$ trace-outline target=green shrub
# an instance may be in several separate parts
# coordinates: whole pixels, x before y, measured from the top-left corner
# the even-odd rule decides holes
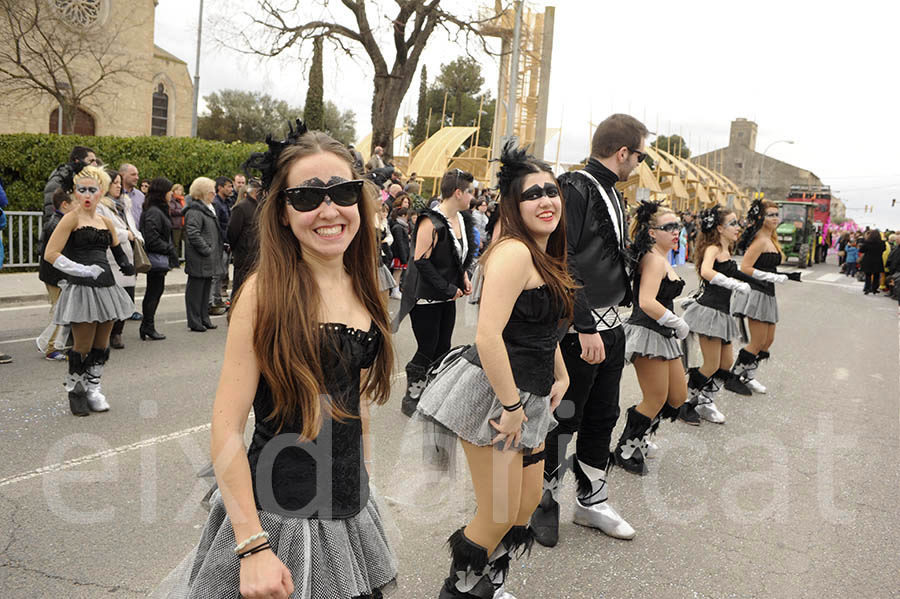
[[[43,188],[49,176],[57,166],[66,162],[71,148],[77,144],[92,148],[108,167],[116,170],[121,163],[131,163],[137,167],[141,178],[165,177],[184,186],[186,190],[196,177],[232,176],[240,171],[240,166],[251,152],[265,150],[265,144],[228,143],[180,137],[131,137],[61,136],[53,134],[13,134],[0,136],[0,178],[10,201],[9,210],[24,210],[39,211],[43,209]]]

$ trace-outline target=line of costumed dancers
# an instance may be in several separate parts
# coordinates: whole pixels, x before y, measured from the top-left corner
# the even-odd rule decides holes
[[[627,232],[625,204],[615,187],[643,161],[647,128],[631,116],[616,114],[597,126],[586,168],[555,178],[549,166],[508,142],[501,153],[499,221],[490,246],[480,261],[480,310],[474,344],[450,348],[457,299],[473,291],[466,273],[472,250],[467,209],[473,176],[457,169],[442,176],[440,206],[418,220],[397,324],[409,313],[418,345],[402,410],[424,428],[425,457],[441,460],[449,444],[461,443],[470,471],[478,511],[449,537],[450,571],[440,588],[418,594],[446,599],[515,599],[505,588],[512,559],[527,555],[535,541],[552,548],[559,540],[560,482],[569,467],[577,479],[574,522],[622,540],[637,533],[609,503],[609,469],[616,464],[629,472],[644,473],[653,445],[650,438],[663,418],[725,422],[713,399],[721,385],[761,392],[755,371],[771,345],[777,313],[771,284],[788,278],[775,270],[781,256],[774,233],[778,210],[767,204],[753,204],[744,263],[739,270],[728,252],[739,233],[734,213],[717,207],[703,212],[698,252],[701,293],[680,318],[673,304],[685,285],[666,260],[681,227],[674,212],[657,203],[641,203]],[[151,596],[177,598],[378,599],[397,589],[397,561],[384,529],[378,498],[369,487],[369,406],[388,400],[393,360],[389,311],[378,283],[377,190],[354,170],[354,158],[342,144],[299,123],[283,142],[267,138],[268,152],[252,155],[244,167],[259,171],[267,197],[259,216],[258,264],[233,301],[223,366],[213,408],[211,446],[216,485],[210,495],[210,513],[199,542]],[[619,413],[619,380],[627,360],[635,367],[643,398],[627,410],[625,429],[614,446],[611,438]],[[705,363],[684,376],[682,339],[698,333]],[[732,365],[731,342],[740,334],[736,313],[750,318],[751,341]],[[243,434],[251,409],[255,416],[251,446],[244,446]],[[623,324],[619,309],[633,303],[632,315]],[[567,446],[577,430],[575,454],[567,460]]]

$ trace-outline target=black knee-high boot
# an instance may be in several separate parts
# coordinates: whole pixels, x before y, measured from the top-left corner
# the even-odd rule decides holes
[[[101,390],[101,380],[103,373],[105,363],[109,360],[110,348],[104,349],[93,348],[90,352],[86,364],[84,380],[87,393],[88,404],[91,411],[98,412],[104,412],[109,410],[109,405]]]
[[[73,415],[80,416],[87,416],[91,414],[88,405],[87,392],[84,378],[86,369],[87,356],[80,353],[72,349],[67,352],[68,362],[68,372],[64,384],[64,386],[68,394],[70,409]]]
[[[645,435],[650,428],[652,423],[651,419],[637,411],[635,405],[627,409],[626,424],[614,452],[616,464],[627,471],[632,473],[641,475],[646,474],[645,454],[646,448]]]
[[[498,547],[491,556],[488,563],[489,576],[495,589],[494,597],[505,599],[515,599],[505,589],[505,583],[510,567],[510,562],[513,557],[518,559],[530,553],[535,539],[533,534],[527,526],[513,526],[503,539]]]
[[[486,549],[468,539],[464,534],[464,529],[460,528],[449,537],[448,542],[452,558],[452,562],[449,575],[441,589],[438,599],[493,599],[496,589],[489,576],[489,559]]]
[[[424,390],[426,375],[428,370],[428,366],[410,362],[406,366],[407,389],[401,403],[401,410],[404,415],[410,417],[415,413],[423,388]]]
[[[749,380],[748,375],[752,378],[752,373],[755,369],[757,365],[756,356],[745,349],[742,348],[739,352],[737,359],[731,370],[731,375],[725,382],[725,389],[741,395],[748,396],[752,396],[752,391],[746,382]]]
[[[691,425],[699,426],[701,421],[700,417],[696,410],[697,401],[700,393],[704,386],[708,383],[709,379],[702,374],[697,368],[692,368],[688,370],[688,381],[687,383],[689,394],[688,400],[680,407],[678,417],[683,421]]]

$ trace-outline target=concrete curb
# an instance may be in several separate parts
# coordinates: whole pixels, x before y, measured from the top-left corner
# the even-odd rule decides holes
[[[46,292],[39,294],[30,294],[15,296],[0,296],[0,308],[5,307],[31,305],[49,305]],[[164,293],[183,293],[186,287],[186,283],[173,283],[166,285]],[[136,297],[142,297],[146,289],[146,286],[137,286],[135,292]]]

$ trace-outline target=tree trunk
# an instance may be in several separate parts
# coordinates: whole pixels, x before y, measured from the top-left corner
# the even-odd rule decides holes
[[[379,144],[384,150],[384,159],[387,163],[393,156],[393,133],[400,107],[409,88],[416,70],[416,63],[412,61],[407,61],[400,64],[396,63],[390,74],[381,75],[376,74],[374,81],[374,89],[372,115],[372,149]]]
[[[77,113],[77,106],[65,100],[62,105],[63,107],[63,130],[65,135],[75,135],[75,128]]]

